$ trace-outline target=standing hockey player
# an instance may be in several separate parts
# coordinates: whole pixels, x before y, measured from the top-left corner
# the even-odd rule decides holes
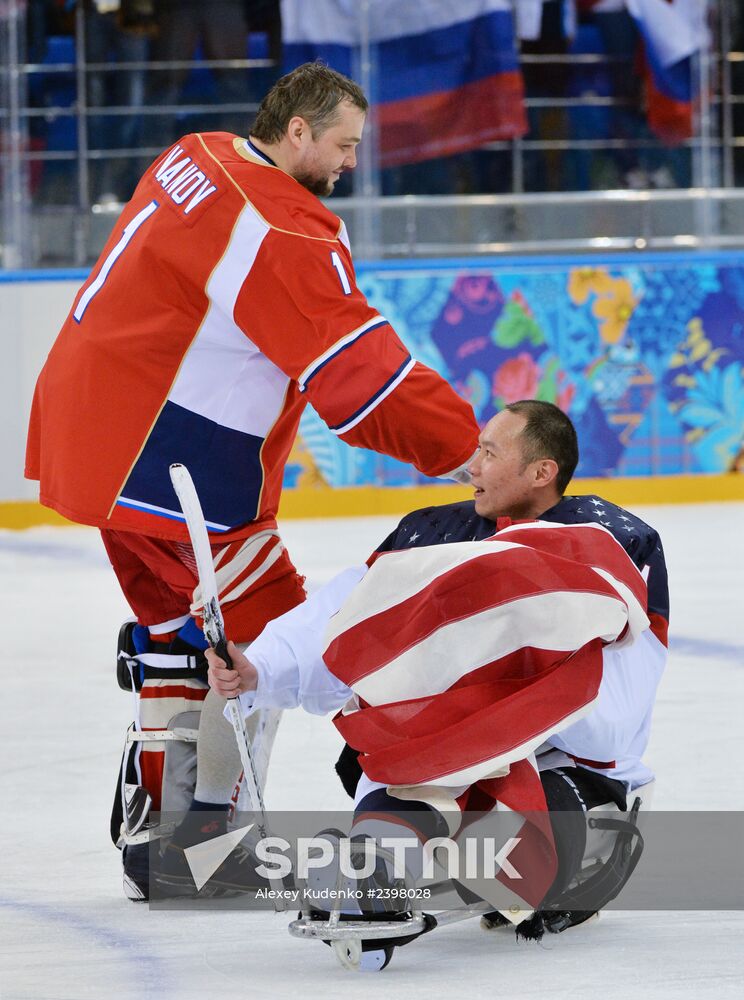
[[[222,717],[223,700],[207,692],[194,559],[168,473],[171,462],[186,464],[194,477],[213,542],[213,555],[228,634],[244,644],[255,638],[268,621],[305,600],[303,583],[278,537],[276,521],[284,468],[305,405],[310,402],[332,431],[348,443],[393,456],[432,476],[460,477],[478,442],[473,410],[437,374],[413,359],[386,319],[371,307],[357,288],[345,225],[321,203],[344,171],[354,168],[368,104],[357,84],[316,62],[284,76],[264,98],[248,140],[228,133],[193,134],[180,139],[145,172],[85,285],[81,288],[37,383],[29,431],[26,475],[40,481],[40,501],[77,522],[98,526],[114,570],[139,625],[124,636],[139,698],[138,729],[162,729],[179,713],[202,706],[197,753],[198,769],[191,821],[197,829],[202,808],[227,808],[241,768],[232,730]],[[146,788],[156,809],[161,797],[163,744],[138,742],[123,777]],[[124,850],[125,886],[132,898],[146,898],[146,844],[140,853]]]
[[[426,840],[448,795],[462,808],[484,809],[489,797],[515,811],[542,794],[549,810],[579,818],[553,830],[558,865],[538,912],[518,925],[525,937],[575,926],[616,896],[631,873],[639,852],[630,849],[637,832],[632,821],[620,820],[618,845],[597,877],[578,891],[572,881],[583,864],[585,810],[610,803],[625,811],[654,777],[643,762],[657,686],[665,665],[668,607],[666,568],[658,534],[638,518],[597,497],[563,497],[579,456],[572,422],[553,405],[532,400],[512,404],[486,424],[471,470],[476,500],[408,514],[366,567],[347,569],[302,607],[271,623],[243,655],[234,650],[234,670],[226,670],[210,650],[210,681],[226,697],[240,693],[244,710],[301,705],[315,714],[345,706],[335,722],[349,744],[337,767],[361,819],[372,814],[396,817]],[[376,955],[380,965],[389,960],[393,938]],[[504,922],[503,911],[491,915],[490,923]]]

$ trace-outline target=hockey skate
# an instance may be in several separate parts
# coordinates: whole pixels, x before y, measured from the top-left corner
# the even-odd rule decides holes
[[[258,891],[277,887],[273,883],[256,872],[259,863],[249,846],[239,843],[203,884],[198,880],[190,856],[190,848],[182,846],[174,838],[163,848],[157,867],[151,872],[153,898],[172,898],[181,897],[197,899],[233,898],[247,895],[252,896]],[[194,846],[198,849],[205,846],[206,841]],[[283,882],[280,888],[290,888]]]
[[[148,843],[142,844],[125,844],[122,848],[122,873],[123,887],[126,898],[134,902],[146,902],[149,898],[149,850]]]

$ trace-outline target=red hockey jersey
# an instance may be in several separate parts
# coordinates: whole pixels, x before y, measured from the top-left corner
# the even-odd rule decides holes
[[[439,375],[412,359],[395,332],[357,288],[344,224],[308,191],[242,139],[225,133],[187,135],[160,157],[144,175],[76,301],[37,381],[27,448],[27,477],[40,480],[40,501],[75,521],[174,539],[188,538],[167,471],[172,461],[186,464],[195,480],[210,530],[231,539],[247,535],[275,519],[285,463],[304,407],[309,401],[333,432],[351,444],[392,455],[431,475],[447,474],[468,460],[477,445],[477,426],[471,409]]]

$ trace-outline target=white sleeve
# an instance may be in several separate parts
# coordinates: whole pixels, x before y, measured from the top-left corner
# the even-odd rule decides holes
[[[258,671],[257,690],[240,695],[241,706],[246,715],[261,708],[286,709],[300,706],[312,714],[325,714],[342,706],[352,695],[351,689],[327,670],[321,654],[324,636],[329,619],[337,612],[355,586],[365,575],[368,568],[364,565],[345,570],[301,604],[268,624],[257,638],[243,650]]]
[[[648,743],[652,713],[657,687],[666,663],[667,650],[650,630],[645,630],[631,645],[618,648],[612,643],[603,650],[603,675],[595,704],[585,717],[570,725],[548,739],[549,744],[574,756],[596,761],[611,761],[629,757],[640,759]]]

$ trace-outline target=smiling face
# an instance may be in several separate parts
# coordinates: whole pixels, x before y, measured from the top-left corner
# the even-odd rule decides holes
[[[503,410],[488,422],[479,438],[479,451],[469,467],[474,489],[475,509],[479,515],[492,520],[504,515],[515,519],[535,519],[561,498],[555,486],[557,464],[551,459],[541,458],[525,464],[521,435],[527,421],[523,415]]]
[[[337,181],[344,171],[353,169],[356,165],[356,147],[361,140],[366,114],[349,101],[344,100],[339,103],[337,121],[314,138],[309,124],[301,116],[290,120],[288,132],[295,151],[294,160],[290,172],[295,179],[315,195],[323,197],[331,194]]]

